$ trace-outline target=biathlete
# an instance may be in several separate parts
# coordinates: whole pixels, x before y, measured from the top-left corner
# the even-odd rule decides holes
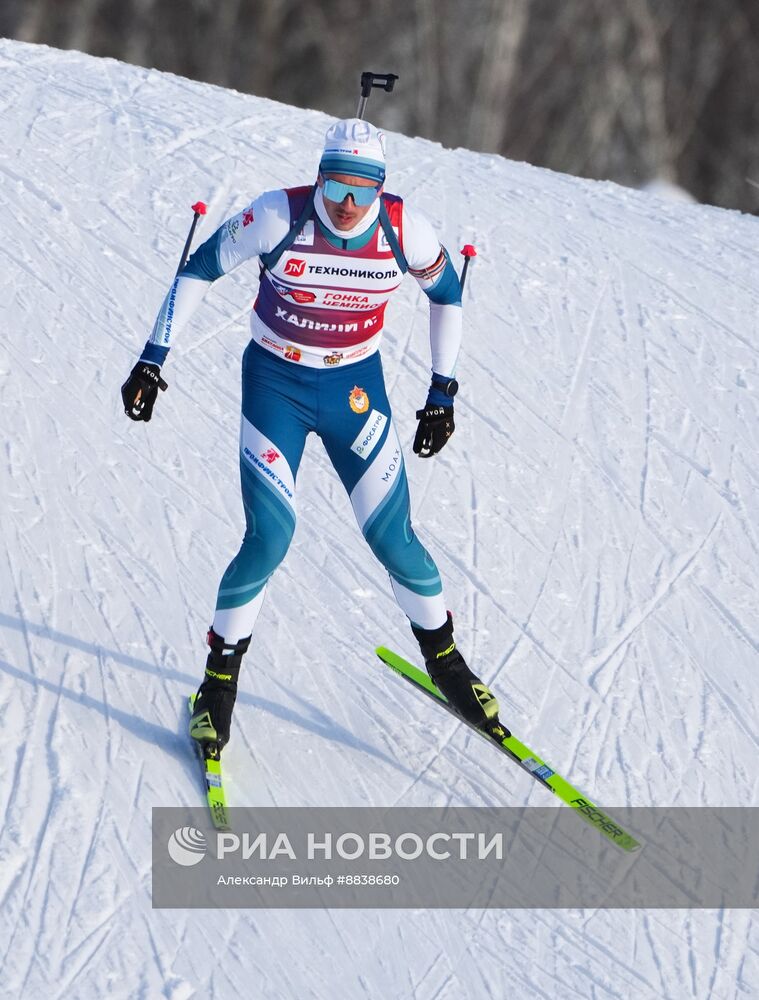
[[[308,432],[318,434],[348,494],[361,531],[375,556],[387,570],[397,603],[408,618],[432,680],[462,717],[481,728],[498,731],[498,703],[489,688],[470,670],[455,643],[437,566],[411,527],[409,494],[402,453],[385,387],[379,349],[386,303],[408,269],[429,298],[432,375],[426,405],[416,413],[419,422],[412,450],[422,458],[437,454],[454,432],[453,399],[458,387],[454,374],[462,333],[461,287],[455,269],[428,221],[396,195],[385,193],[385,134],[362,119],[339,120],[328,130],[315,185],[266,192],[226,222],[192,256],[173,282],[140,358],[121,390],[126,413],[134,420],[150,420],[161,379],[160,372],[177,333],[186,325],[212,282],[253,258],[260,261],[260,285],[251,316],[251,340],[243,355],[240,472],[246,528],[241,547],[222,576],[208,642],[210,649],[190,724],[190,736],[219,753],[228,740],[240,669],[263,601],[267,582],[287,553],[296,521],[296,478]]]

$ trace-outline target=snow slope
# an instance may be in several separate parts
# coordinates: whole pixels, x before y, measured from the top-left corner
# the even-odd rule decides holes
[[[327,117],[108,60],[0,41],[0,273],[3,335],[0,344],[2,551],[0,558],[0,719],[3,737],[0,792],[0,963],[6,996],[29,998],[404,998],[446,1000],[493,998],[729,997],[757,995],[759,928],[746,911],[152,911],[150,899],[150,809],[202,801],[186,739],[183,700],[199,679],[218,577],[238,544],[243,522],[237,482],[238,374],[256,268],[217,283],[165,367],[169,385],[149,426],[127,422],[117,392],[139,351],[171,277],[197,197],[210,203],[202,237],[263,189],[311,179]],[[420,533],[438,559],[463,650],[501,696],[504,719],[602,805],[759,805],[756,773],[759,521],[756,218],[689,205],[400,136],[390,136],[391,187],[427,212],[451,250],[472,241],[480,250],[467,292],[456,436],[435,461],[417,461],[409,449],[428,377],[425,301],[409,280],[389,307],[384,358]],[[274,578],[246,668],[227,762],[232,800],[250,805],[551,805],[550,796],[442,713],[432,735],[428,706],[375,665],[371,648],[380,641],[413,655],[413,640],[352,520],[349,504],[316,439],[311,439],[299,478],[299,526],[285,564]],[[370,102],[378,119],[388,96]]]

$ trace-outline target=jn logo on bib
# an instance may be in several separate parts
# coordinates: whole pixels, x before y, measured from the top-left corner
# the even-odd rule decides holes
[[[289,258],[286,263],[284,271],[284,274],[298,277],[304,274],[306,266],[306,262],[304,259],[294,258]]]

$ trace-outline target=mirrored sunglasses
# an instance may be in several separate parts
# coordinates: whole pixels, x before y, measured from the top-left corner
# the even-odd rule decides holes
[[[369,186],[356,186],[345,184],[329,178],[324,178],[323,196],[333,202],[342,202],[350,193],[356,206],[367,206],[372,204],[380,191],[382,184]]]

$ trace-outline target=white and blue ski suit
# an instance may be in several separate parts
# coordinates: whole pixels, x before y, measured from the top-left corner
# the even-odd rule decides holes
[[[384,195],[385,225],[380,224],[380,198],[354,231],[345,234],[332,226],[317,187],[311,211],[306,206],[312,187],[266,192],[225,223],[192,256],[167,295],[140,360],[162,365],[178,331],[186,324],[212,282],[254,258],[266,261],[251,317],[251,340],[243,356],[240,467],[246,529],[240,550],[225,571],[219,587],[213,630],[231,644],[251,634],[271,575],[284,557],[293,535],[296,516],[296,477],[308,432],[318,433],[350,499],[356,519],[373,553],[388,571],[396,601],[412,623],[426,629],[438,628],[447,618],[438,569],[411,526],[408,484],[384,382],[379,350],[386,301],[401,281],[405,264],[429,297],[432,369],[437,377],[453,377],[461,338],[461,297],[458,276],[428,222],[393,195]],[[266,256],[282,242],[304,212],[309,216],[276,262]],[[449,402],[433,387],[429,402]],[[388,220],[395,236],[395,252],[385,232]]]

